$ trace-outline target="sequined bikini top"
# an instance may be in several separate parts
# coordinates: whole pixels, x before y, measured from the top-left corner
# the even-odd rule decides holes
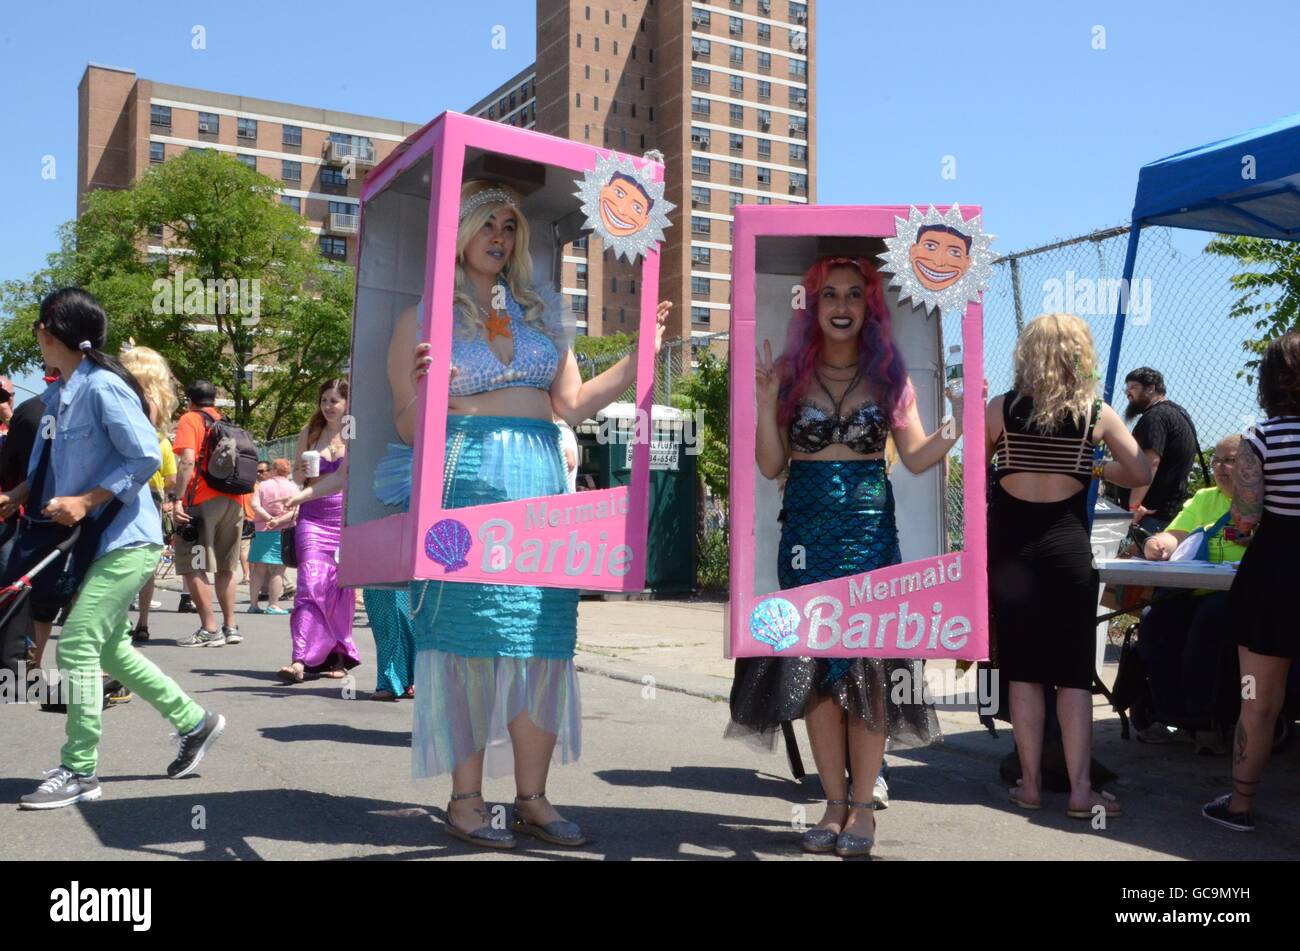
[[[458,372],[448,388],[451,396],[467,396],[509,387],[534,387],[544,390],[550,390],[558,366],[559,353],[552,339],[523,320],[524,311],[506,286],[502,284],[505,294],[505,309],[514,350],[511,362],[505,365],[488,345],[489,329],[479,328],[472,339],[463,339],[461,334],[454,332],[451,362]]]
[[[796,414],[790,425],[790,448],[796,452],[813,454],[835,444],[843,444],[853,451],[866,455],[884,452],[889,428],[883,412],[876,403],[865,403],[850,414],[842,414],[841,409],[842,398],[838,401],[833,398],[819,374],[815,374],[818,383],[835,407],[830,413],[807,398],[799,401]],[[844,392],[850,393],[860,378],[856,375]]]

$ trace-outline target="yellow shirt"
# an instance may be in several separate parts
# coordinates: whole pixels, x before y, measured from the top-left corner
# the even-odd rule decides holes
[[[177,474],[177,466],[175,456],[170,441],[164,436],[160,434],[159,439],[162,461],[160,468],[150,477],[149,482],[150,489],[160,495],[165,492],[165,482]]]

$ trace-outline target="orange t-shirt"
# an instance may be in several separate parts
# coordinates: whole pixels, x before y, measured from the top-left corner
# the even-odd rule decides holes
[[[197,506],[211,499],[224,496],[238,502],[242,501],[240,496],[219,492],[209,486],[199,473],[200,457],[206,429],[198,411],[192,411],[184,413],[178,422],[173,445],[174,452],[178,457],[186,448],[195,452],[195,470],[191,480],[194,485],[194,494],[193,505]],[[213,420],[221,418],[221,413],[211,406],[203,409]],[[186,501],[188,486],[179,493],[182,501]]]

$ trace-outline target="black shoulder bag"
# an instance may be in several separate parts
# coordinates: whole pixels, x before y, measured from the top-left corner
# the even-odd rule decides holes
[[[45,445],[36,447],[41,456],[29,487],[29,509],[19,521],[18,532],[8,564],[6,584],[24,578],[30,583],[32,599],[61,607],[68,604],[79,588],[94,559],[101,535],[122,508],[122,501],[115,497],[106,504],[102,512],[93,518],[88,516],[75,526],[64,526],[40,514],[36,507],[41,504],[52,445],[51,441],[44,439]],[[48,557],[57,552],[59,556],[52,560]]]

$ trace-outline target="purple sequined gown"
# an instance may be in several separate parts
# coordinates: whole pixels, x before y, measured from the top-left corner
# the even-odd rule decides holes
[[[294,661],[302,663],[308,671],[326,670],[338,666],[352,668],[360,663],[359,653],[351,636],[356,605],[356,591],[338,586],[336,554],[339,548],[343,507],[342,492],[309,501],[300,506],[295,535],[298,563],[295,598],[291,622]],[[335,471],[342,462],[321,458],[320,463],[321,476]]]

